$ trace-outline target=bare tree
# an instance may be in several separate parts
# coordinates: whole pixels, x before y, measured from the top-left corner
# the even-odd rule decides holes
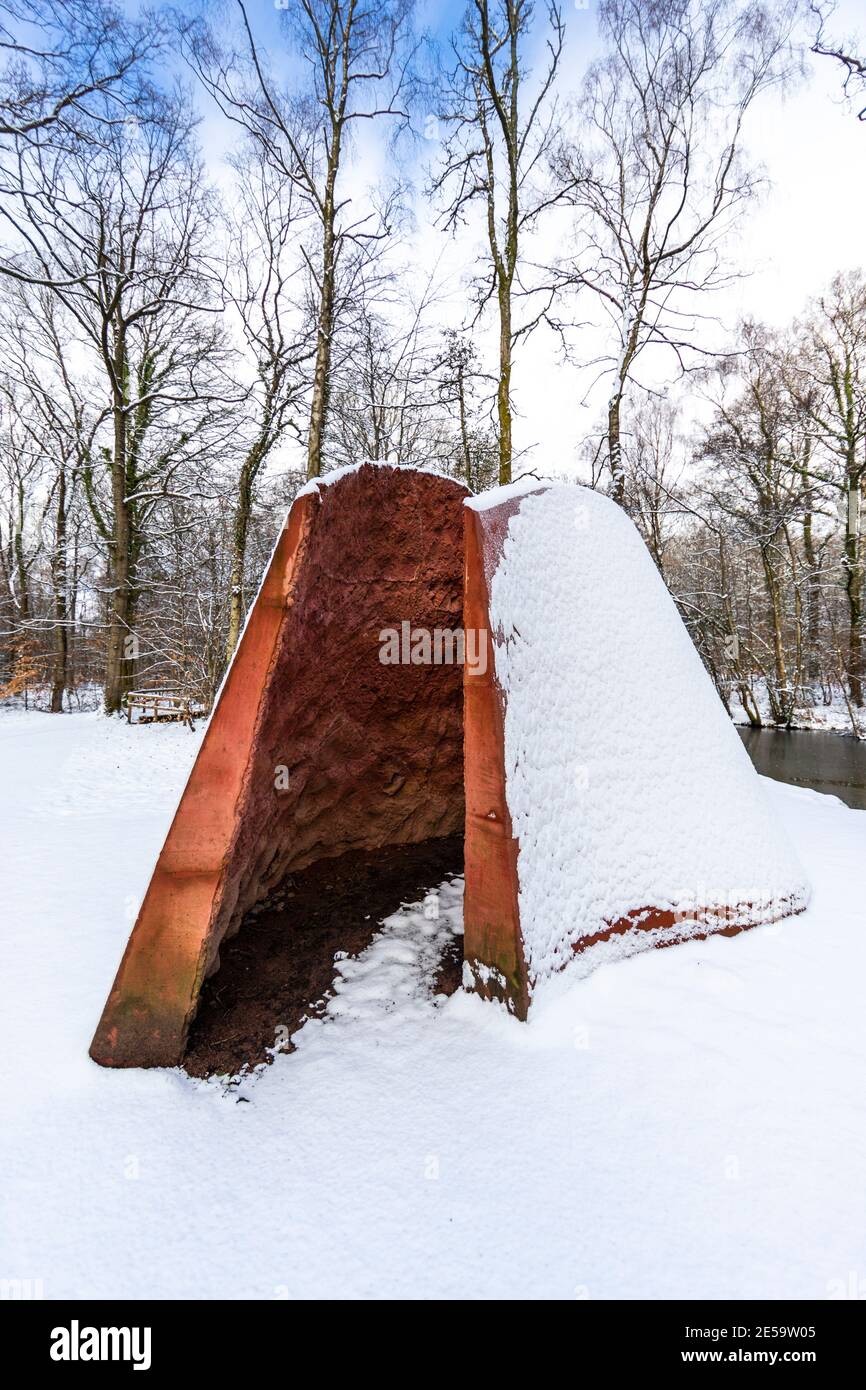
[[[13,282],[7,285],[0,325],[3,336],[2,361],[4,391],[23,402],[27,434],[39,457],[38,489],[31,486],[27,500],[37,557],[45,557],[48,600],[42,611],[32,613],[27,624],[35,637],[50,636],[50,710],[59,713],[70,686],[70,650],[79,583],[83,572],[80,541],[84,509],[81,484],[82,468],[92,446],[97,423],[70,371],[71,335],[58,300],[50,290]]]
[[[847,678],[852,701],[858,709],[864,705],[864,490],[866,486],[866,280],[860,271],[835,276],[828,293],[815,300],[800,330],[802,348],[791,375],[799,402],[811,426],[817,447],[809,462],[809,477],[837,492],[844,533],[844,572],[848,611]]]
[[[102,129],[97,146],[82,140],[49,154],[20,143],[17,184],[4,209],[18,242],[3,264],[24,279],[51,288],[64,306],[99,371],[105,438],[99,439],[81,474],[95,524],[106,548],[108,605],[105,704],[107,712],[118,711],[133,680],[136,659],[135,614],[138,596],[136,577],[149,519],[180,469],[194,455],[204,459],[211,441],[204,438],[215,427],[210,402],[226,395],[225,381],[206,387],[204,378],[222,373],[222,328],[212,311],[219,307],[204,268],[212,214],[193,140],[194,118],[184,97],[153,94],[139,104],[135,126],[125,123]]]
[[[355,319],[343,345],[344,370],[334,371],[325,448],[329,462],[339,465],[365,460],[424,466],[435,449],[432,438],[437,400],[435,382],[431,380],[432,355],[422,302],[405,306],[409,317],[396,323],[391,316],[365,307]]]
[[[490,378],[481,368],[476,347],[467,335],[456,330],[445,332],[443,345],[436,364],[439,377],[439,393],[442,403],[452,411],[457,410],[459,454],[459,475],[473,492],[481,492],[494,485],[498,479],[499,467],[498,439],[487,418],[483,397]]]
[[[836,9],[836,5],[823,0],[819,4],[812,0],[808,8],[815,28],[811,51],[818,56],[831,58],[841,67],[843,74],[843,93],[856,104],[861,101],[866,93],[866,51],[858,34],[841,37],[831,36],[827,31],[827,27]],[[857,111],[859,121],[866,121],[866,104]]]
[[[402,286],[386,307],[388,312],[364,312],[354,321],[354,332],[342,341],[343,364],[336,370],[326,445],[328,464],[344,464],[366,459],[423,468],[432,467],[462,479],[475,492],[495,484],[498,472],[498,444],[490,419],[490,377],[481,371],[473,344],[456,329],[443,335],[434,317],[437,300],[434,276],[430,276],[419,292],[412,286]]]
[[[611,321],[617,346],[608,367],[613,379],[607,410],[606,449],[613,498],[624,499],[621,439],[621,404],[640,357],[651,346],[667,347],[683,370],[691,354],[703,354],[704,323],[693,301],[731,277],[723,257],[724,239],[757,187],[757,177],[743,161],[741,146],[745,117],[758,95],[787,74],[792,13],[785,4],[772,8],[747,0],[601,0],[598,22],[609,51],[589,71],[577,112],[579,137],[561,146],[554,164],[578,211],[578,240],[574,263],[564,269],[567,281],[594,290]]]
[[[730,519],[742,540],[755,548],[760,562],[766,597],[765,628],[768,635],[766,656],[760,638],[752,647],[752,656],[760,664],[775,723],[788,724],[802,690],[804,667],[803,622],[803,575],[793,533],[802,513],[802,469],[804,445],[802,417],[788,393],[779,342],[760,325],[745,324],[742,329],[744,350],[735,377],[737,388],[732,398],[717,400],[715,417],[707,431],[699,456],[713,464],[713,473],[702,485],[715,510]],[[721,372],[723,386],[728,372]]]
[[[47,136],[54,141],[76,133],[96,116],[107,120],[122,119],[128,93],[124,90],[127,80],[158,51],[162,39],[160,22],[154,10],[146,11],[138,21],[130,21],[116,5],[99,0],[0,0],[0,53],[5,61],[0,72],[0,137],[37,140]]]
[[[486,263],[478,289],[479,311],[495,296],[499,325],[497,404],[500,484],[511,482],[513,453],[512,371],[516,345],[543,319],[553,299],[550,286],[530,283],[524,243],[545,211],[557,201],[562,191],[550,185],[546,157],[553,147],[557,129],[557,113],[553,93],[564,37],[561,9],[554,0],[546,3],[546,61],[537,80],[531,77],[529,50],[534,31],[535,0],[471,0],[460,33],[451,41],[455,65],[446,82],[438,113],[447,130],[440,167],[433,182],[434,193],[448,197],[443,224],[452,231],[465,219],[472,204],[482,204],[486,234]],[[519,318],[516,301],[526,299],[530,308]]]
[[[308,220],[298,209],[299,199],[294,184],[281,178],[268,161],[260,143],[248,140],[231,161],[235,173],[234,206],[229,222],[226,288],[228,298],[237,312],[254,374],[244,414],[251,415],[249,436],[237,478],[229,582],[229,610],[226,655],[229,660],[236,647],[246,607],[244,589],[248,537],[258,479],[271,454],[288,433],[300,437],[299,417],[304,402],[307,366],[315,354],[315,342],[299,285],[304,269],[297,245]]]
[[[417,285],[402,278],[383,280],[375,300],[362,296],[339,339],[339,357],[334,364],[331,409],[326,440],[326,453],[329,464],[345,464],[364,459],[423,467],[431,464],[441,467],[452,446],[450,422],[440,391],[439,362],[440,331],[434,317],[440,297],[435,271]]]
[[[29,498],[35,490],[41,472],[42,456],[42,433],[28,418],[25,396],[18,383],[4,375],[0,387],[3,427],[2,451],[4,466],[4,517],[0,525],[0,549],[3,555],[4,584],[9,625],[7,635],[11,637],[28,626],[31,614],[31,587],[30,574],[35,556],[27,530]]]
[[[671,539],[671,524],[681,510],[679,498],[683,480],[684,464],[680,422],[677,407],[665,397],[650,396],[634,409],[623,451],[623,467],[625,478],[625,495],[628,509],[643,536],[661,574],[665,578],[665,558]]]
[[[410,51],[407,43],[411,0],[298,0],[283,13],[287,34],[301,60],[309,84],[296,93],[284,92],[270,71],[255,39],[245,0],[236,0],[240,26],[240,45],[233,51],[219,46],[212,32],[199,25],[187,34],[186,49],[190,63],[225,115],[242,126],[260,146],[265,159],[307,205],[317,231],[306,252],[316,321],[316,352],[311,386],[306,468],[309,478],[321,474],[331,383],[334,344],[342,309],[355,298],[370,256],[389,235],[391,206],[358,208],[341,184],[350,133],[359,123],[381,119],[405,122]]]

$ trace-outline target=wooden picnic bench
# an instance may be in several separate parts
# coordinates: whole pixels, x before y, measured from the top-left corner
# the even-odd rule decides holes
[[[182,691],[165,689],[129,691],[125,699],[128,723],[183,722],[190,730],[194,728],[194,718],[203,717],[207,712],[206,705],[200,698]],[[137,718],[133,719],[133,713],[137,711]]]

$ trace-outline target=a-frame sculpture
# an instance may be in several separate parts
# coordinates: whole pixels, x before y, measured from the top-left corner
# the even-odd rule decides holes
[[[556,972],[717,931],[730,933],[801,910],[809,894],[792,851],[772,820],[765,794],[647,551],[626,515],[605,498],[581,488],[530,483],[469,500],[461,485],[428,472],[364,464],[307,487],[293,504],[184,791],[91,1047],[95,1061],[117,1067],[179,1064],[204,979],[219,966],[219,945],[286,874],[353,849],[375,850],[452,834],[466,826],[464,983],[524,1019],[537,986]],[[431,634],[454,636],[463,622],[466,632],[464,673],[454,662],[454,640],[431,650]],[[399,634],[397,660],[384,634]]]
[[[107,1066],[154,1066],[179,1064],[204,979],[218,967],[220,942],[237,930],[246,911],[286,874],[345,851],[421,841],[458,832],[463,824],[461,668],[456,664],[383,664],[381,632],[392,629],[455,630],[462,620],[463,486],[429,472],[364,465],[309,487],[295,500],[250,615],[168,834],[91,1048],[91,1057]]]

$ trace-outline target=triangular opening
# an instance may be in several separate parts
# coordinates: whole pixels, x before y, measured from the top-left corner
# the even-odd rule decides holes
[[[244,1067],[268,1062],[275,1053],[293,1051],[292,1036],[307,1018],[321,1017],[328,1008],[339,1010],[341,1001],[334,991],[335,962],[341,955],[356,958],[369,947],[387,918],[411,905],[426,912],[436,908],[435,891],[441,883],[463,874],[463,835],[459,834],[373,850],[351,851],[335,858],[320,860],[299,873],[289,875],[268,898],[250,910],[236,935],[222,945],[220,969],[204,982],[184,1055],[184,1067],[192,1076],[234,1075]],[[452,994],[462,981],[462,936],[438,933],[444,943],[431,988],[435,994]]]

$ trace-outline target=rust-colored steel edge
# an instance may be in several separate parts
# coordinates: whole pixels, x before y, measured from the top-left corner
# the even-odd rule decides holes
[[[504,766],[504,697],[496,682],[493,641],[489,620],[489,595],[484,563],[484,523],[480,513],[464,506],[464,628],[478,634],[476,650],[487,654],[483,672],[464,663],[464,764],[465,800],[464,975],[466,985],[485,998],[501,1000],[519,1019],[526,1019],[529,1005],[529,983],[519,919],[517,848],[506,798]]]
[[[170,1066],[180,1064],[201,986],[218,944],[210,939],[223,895],[226,868],[243,811],[245,785],[263,699],[286,611],[290,607],[299,563],[320,498],[310,492],[295,500],[273,555],[258,598],[253,607],[163,847],[90,1049],[91,1058],[103,1066]]]
[[[776,902],[775,911],[755,918],[752,903],[745,902],[735,905],[704,906],[691,910],[676,911],[655,907],[637,909],[612,922],[608,922],[596,933],[576,940],[571,946],[575,954],[582,954],[601,944],[634,931],[653,935],[652,945],[658,949],[689,942],[705,940],[714,935],[733,937],[755,926],[767,926],[804,911],[804,906],[790,896]]]

